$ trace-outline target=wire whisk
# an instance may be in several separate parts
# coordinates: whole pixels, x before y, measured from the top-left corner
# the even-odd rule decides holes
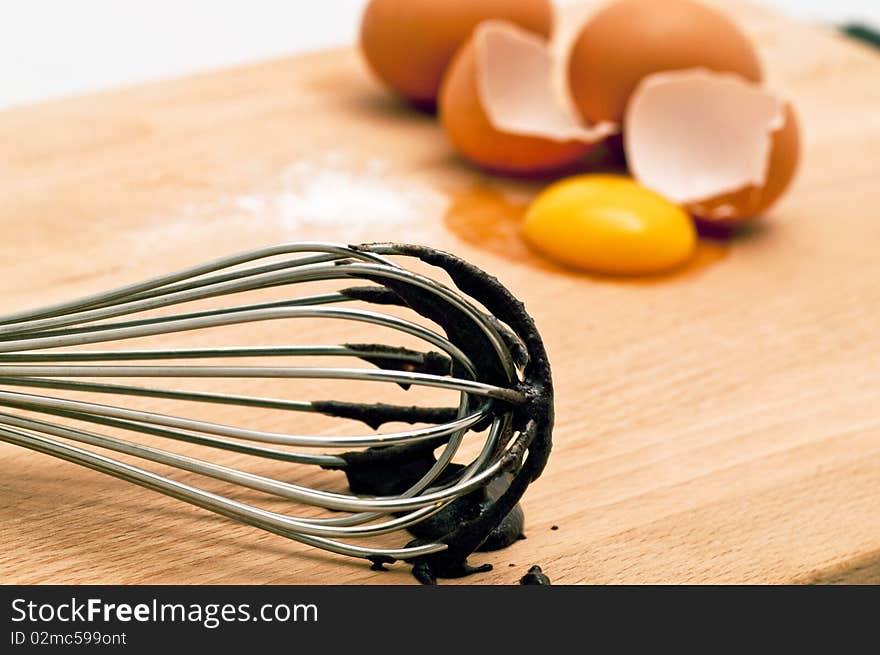
[[[550,451],[554,398],[549,363],[540,336],[522,304],[494,278],[454,255],[425,247],[400,244],[343,245],[313,242],[284,244],[250,251],[78,300],[0,317],[0,440],[98,471],[282,536],[335,553],[368,559],[376,568],[400,560],[409,561],[418,580],[427,583],[491,568],[468,566],[467,557],[476,550],[504,547],[522,535],[523,516],[518,503],[529,484],[541,474]],[[182,443],[292,464],[290,476],[266,476],[170,449]],[[329,335],[360,326],[398,337],[327,344],[296,344],[297,320],[327,321]],[[305,380],[310,390],[353,381],[361,387],[358,399],[291,399],[287,384]],[[345,473],[348,489],[331,486],[339,473],[324,472],[329,484],[315,487],[290,481],[305,468]],[[347,428],[297,432],[303,413],[319,414]],[[245,413],[283,412],[282,430],[259,429]],[[191,482],[203,477],[244,488],[246,494],[215,492]],[[250,497],[277,497],[297,508],[285,512],[258,506]],[[244,335],[260,335],[267,326],[280,343],[239,344]],[[428,271],[445,271],[451,285],[402,265],[407,260]],[[186,472],[185,481],[149,468],[150,463]],[[416,404],[384,402],[400,394],[415,395]],[[429,403],[424,398],[435,393],[458,402]],[[410,533],[406,543],[391,543],[394,534]],[[360,422],[372,428],[368,433],[350,434]],[[362,397],[368,388],[375,393],[367,403]],[[210,382],[223,388],[190,387]],[[265,299],[267,289],[282,297]],[[274,394],[253,393],[272,387]]]

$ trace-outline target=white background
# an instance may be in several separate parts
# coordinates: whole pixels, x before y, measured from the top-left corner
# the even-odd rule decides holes
[[[47,0],[0,0],[0,107],[33,102],[56,97],[183,74],[350,43],[355,41],[360,14],[366,0]],[[880,27],[880,0],[761,0],[803,20],[835,22],[858,19]]]

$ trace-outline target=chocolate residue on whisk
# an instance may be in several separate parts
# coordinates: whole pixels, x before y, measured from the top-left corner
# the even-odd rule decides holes
[[[386,423],[392,422],[441,424],[455,420],[459,409],[452,407],[399,406],[380,403],[367,404],[337,401],[313,401],[312,405],[315,410],[329,416],[359,420],[376,430]]]
[[[550,578],[545,574],[543,572],[540,566],[534,564],[528,571],[519,581],[519,585],[544,585],[548,586],[552,584]]]
[[[534,322],[521,302],[495,278],[469,263],[450,254],[419,246],[394,244],[394,251],[444,269],[459,289],[487,309],[505,342],[517,345],[511,351],[517,366],[523,370],[523,379],[514,385],[527,401],[513,410],[513,420],[505,422],[499,443],[514,442],[502,461],[502,472],[486,486],[451,502],[442,511],[425,521],[409,528],[416,538],[409,546],[431,543],[445,543],[445,550],[412,560],[414,576],[423,584],[434,584],[438,578],[454,578],[492,569],[489,563],[475,568],[467,563],[468,556],[475,551],[503,548],[522,537],[524,518],[518,503],[529,484],[541,475],[550,452],[553,421],[553,389],[549,359]],[[506,372],[487,337],[464,312],[437,301],[436,297],[409,283],[384,277],[373,280],[381,285],[380,290],[366,292],[361,288],[346,290],[350,297],[406,306],[441,326],[451,342],[464,352],[482,374],[483,381],[501,386],[509,385]],[[449,436],[411,444],[376,448],[340,455],[347,462],[344,470],[354,493],[400,493],[420,479],[436,462],[433,451],[448,441]],[[382,244],[358,247],[368,251],[382,252]],[[450,465],[443,476],[456,475],[461,470]],[[452,374],[463,375],[458,363],[452,362]]]

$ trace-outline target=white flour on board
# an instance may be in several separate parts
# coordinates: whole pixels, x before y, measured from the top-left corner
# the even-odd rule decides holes
[[[215,189],[145,223],[137,230],[126,234],[130,256],[136,260],[153,255],[157,247],[167,248],[169,243],[185,243],[193,240],[240,241],[235,235],[248,235],[257,244],[266,239],[300,239],[366,241],[400,238],[404,234],[411,240],[419,240],[420,230],[444,215],[449,198],[429,185],[396,173],[389,163],[379,158],[357,159],[343,152],[331,151],[319,157],[297,161],[284,168],[265,183],[238,194],[218,193]]]
[[[277,181],[266,189],[236,196],[234,202],[237,209],[258,221],[267,221],[279,224],[288,229],[306,226],[350,229],[355,232],[379,226],[395,226],[424,221],[426,216],[442,214],[447,202],[442,194],[421,183],[396,177],[387,163],[379,159],[372,159],[362,162],[352,162],[342,154],[329,153],[319,159],[305,160],[294,163],[282,171]]]

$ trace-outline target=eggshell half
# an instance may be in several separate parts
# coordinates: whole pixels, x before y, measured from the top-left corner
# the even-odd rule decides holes
[[[480,165],[498,171],[519,174],[549,171],[570,165],[579,159],[594,145],[617,130],[616,125],[605,123],[588,127],[566,110],[565,100],[554,75],[557,62],[547,41],[540,36],[501,21],[488,21],[481,24],[456,56],[446,75],[440,94],[440,115],[442,124],[453,145],[463,156]]]
[[[789,185],[796,170],[800,150],[798,125],[791,105],[737,76],[696,69],[655,74],[645,78],[632,95],[625,116],[624,144],[631,173],[643,185],[682,205],[697,217],[714,222],[729,223],[740,222],[754,217],[769,207]]]
[[[360,35],[361,49],[368,63],[377,76],[387,85],[419,105],[433,105],[436,101],[443,75],[458,48],[469,38],[474,28],[482,21],[495,18],[506,20],[545,36],[550,36],[553,22],[553,7],[550,0],[371,0],[363,16]]]

